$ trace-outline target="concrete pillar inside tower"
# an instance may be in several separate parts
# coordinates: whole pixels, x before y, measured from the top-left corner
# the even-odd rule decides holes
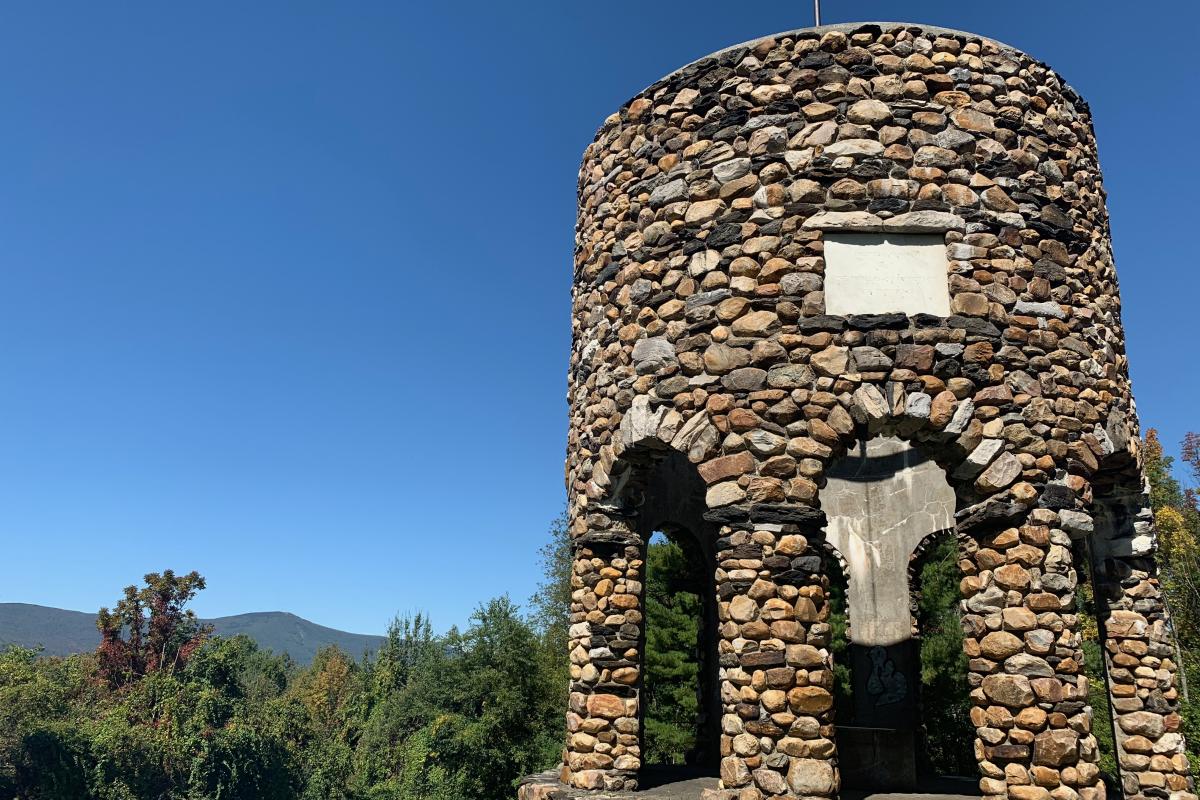
[[[848,579],[849,645],[853,709],[838,709],[838,741],[845,785],[879,789],[910,789],[916,787],[919,722],[920,654],[917,640],[913,638],[909,578],[910,559],[927,538],[954,525],[955,496],[942,469],[904,441],[891,437],[877,437],[853,446],[828,472],[828,482],[821,493],[821,505],[828,518],[827,540],[842,555]]]

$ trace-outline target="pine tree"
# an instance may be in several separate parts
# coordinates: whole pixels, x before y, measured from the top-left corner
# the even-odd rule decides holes
[[[647,547],[646,588],[645,723],[647,758],[650,763],[684,764],[696,746],[699,673],[697,647],[702,611],[696,571],[682,548],[671,541],[655,541]]]

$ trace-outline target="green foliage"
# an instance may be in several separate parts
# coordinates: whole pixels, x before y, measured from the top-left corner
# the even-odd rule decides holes
[[[561,645],[556,652],[566,654],[571,596],[571,576],[573,561],[567,514],[565,510],[552,521],[549,532],[549,540],[539,550],[539,558],[543,573],[543,578],[529,602],[533,627],[547,636],[553,637],[556,645]],[[565,669],[565,656],[562,660]]]
[[[665,540],[651,542],[647,548],[645,609],[646,614],[645,699],[645,745],[648,763],[667,764],[684,764],[696,747],[699,673],[697,647],[702,612],[697,570],[679,545]]]
[[[377,655],[359,661],[333,647],[321,651],[310,666],[300,670],[287,658],[262,650],[246,636],[205,638],[185,604],[204,584],[196,573],[181,577],[169,572],[147,575],[144,589],[129,587],[115,611],[102,614],[103,643],[98,653],[51,659],[17,646],[0,651],[0,800],[460,800],[511,800],[517,777],[551,767],[560,758],[562,717],[567,683],[566,618],[547,601],[528,621],[506,597],[481,605],[466,629],[437,636],[424,615],[394,620]],[[562,607],[570,592],[570,553],[562,570],[565,520],[554,523],[557,557],[547,559],[547,582]]]
[[[837,724],[845,725],[854,724],[854,712],[852,674],[850,663],[850,649],[848,607],[848,585],[846,576],[836,561],[827,557],[825,563],[828,577],[827,600],[829,609],[830,641],[829,647],[833,663],[834,681],[834,706]]]
[[[30,661],[28,651],[10,649],[0,657],[4,695],[16,687],[8,681],[24,670],[23,688],[56,687],[47,694],[17,698],[3,704],[20,718],[6,720],[4,741],[0,748],[0,797],[45,798],[261,798],[282,800],[293,796],[288,753],[281,739],[267,731],[247,700],[252,690],[263,693],[263,676],[279,669],[247,639],[210,640],[196,650],[184,669],[154,671],[118,689],[111,688],[92,655]]]
[[[452,767],[456,783],[466,797],[493,798],[508,797],[513,791],[513,779],[543,767],[539,757],[560,745],[558,693],[543,683],[541,672],[529,668],[529,655],[537,651],[538,639],[530,627],[520,619],[517,607],[506,598],[499,598],[477,609],[467,630],[462,635],[452,629],[444,644],[451,657],[443,674],[437,677],[444,717],[438,720],[438,755],[444,767]]]
[[[1178,648],[1181,684],[1190,690],[1181,698],[1180,713],[1193,772],[1200,771],[1200,666],[1195,654],[1200,651],[1200,509],[1195,488],[1200,482],[1200,434],[1188,433],[1181,444],[1181,453],[1189,484],[1186,488],[1172,473],[1174,459],[1166,454],[1153,428],[1146,433],[1143,451],[1144,467],[1151,486],[1151,499],[1159,542],[1158,561],[1161,582],[1171,615],[1171,621]]]
[[[1097,740],[1099,755],[1098,767],[1115,782],[1118,773],[1112,716],[1102,661],[1102,652],[1098,639],[1084,639],[1083,646],[1086,673],[1088,677],[1088,702],[1093,711],[1092,731]],[[1084,611],[1081,616],[1091,613]]]
[[[551,688],[559,711],[567,706],[570,680],[568,652],[568,636],[572,587],[573,554],[566,510],[551,522],[548,542],[538,551],[544,577],[529,602],[531,613],[529,622],[539,637],[540,643],[534,662],[544,685]],[[560,756],[561,740],[544,743],[545,752],[540,760],[547,765],[554,763]]]
[[[1189,699],[1180,703],[1180,713],[1183,721],[1182,730],[1187,743],[1187,752],[1193,775],[1200,773],[1200,699],[1196,695],[1197,687],[1200,687],[1200,668],[1194,651],[1189,651],[1182,665],[1187,683],[1191,690]]]
[[[960,573],[957,541],[952,537],[944,537],[925,553],[919,576],[918,626],[920,632],[921,700],[924,735],[921,753],[926,769],[936,774],[973,775],[977,769],[972,747],[975,731],[969,717],[970,706],[967,658],[963,649],[963,636],[958,608]]]

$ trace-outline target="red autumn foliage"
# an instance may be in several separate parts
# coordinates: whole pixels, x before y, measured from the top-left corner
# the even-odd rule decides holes
[[[172,570],[144,575],[145,587],[128,586],[113,611],[101,607],[97,619],[97,626],[101,634],[101,642],[97,649],[100,676],[114,687],[124,686],[152,672],[181,668],[212,629],[200,624],[194,613],[184,607],[196,593],[205,587],[204,578],[194,571],[184,576],[176,576]]]

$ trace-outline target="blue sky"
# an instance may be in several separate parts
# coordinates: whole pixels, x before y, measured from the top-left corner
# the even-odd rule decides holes
[[[524,602],[538,579],[536,551],[564,500],[565,391],[576,172],[582,152],[604,117],[657,77],[723,46],[811,23],[811,4],[559,2],[541,3],[13,3],[0,8],[0,369],[0,599],[89,610],[116,601],[121,588],[152,569],[201,570],[210,584],[194,605],[205,616],[280,608],[349,631],[380,632],[395,611],[427,609],[440,629],[466,620],[476,603],[504,592]],[[1092,103],[1105,170],[1136,395],[1144,426],[1157,426],[1171,450],[1189,427],[1198,429],[1195,309],[1200,277],[1194,263],[1197,111],[1192,51],[1166,29],[1193,30],[1200,21],[1196,5],[1063,3],[826,2],[825,22],[904,18],[989,34],[1048,61]]]

